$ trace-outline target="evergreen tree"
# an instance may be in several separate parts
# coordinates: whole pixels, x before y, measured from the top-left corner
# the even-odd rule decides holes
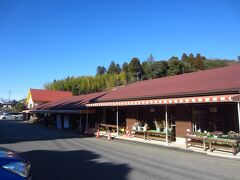
[[[198,53],[195,58],[194,64],[194,68],[197,70],[204,70],[204,62],[200,54]]]
[[[128,67],[128,63],[126,62],[124,62],[122,66],[122,73],[126,74],[125,75],[124,78],[125,76],[125,82],[128,83],[130,78],[129,76]]]
[[[155,60],[152,54],[150,54],[150,55],[146,60],[147,62],[154,63],[155,61]]]
[[[154,65],[155,66],[155,70],[156,74],[155,78],[163,77],[167,76],[167,72],[169,68],[168,66],[168,62],[166,61],[156,61]]]
[[[106,68],[103,66],[98,66],[97,69],[97,75],[102,75],[106,73]]]
[[[114,61],[111,61],[111,62],[108,68],[107,73],[110,74],[114,74],[116,69],[116,65]]]
[[[141,64],[139,59],[137,58],[132,58],[132,59],[129,64],[128,69],[130,77],[131,82],[137,81],[137,80],[141,79],[141,78],[143,74],[143,72]]]
[[[183,53],[181,59],[183,61],[188,62],[188,57],[186,53]]]
[[[169,68],[167,72],[167,74],[171,76],[171,75],[175,75],[183,73],[182,72],[180,67],[181,65],[179,60],[178,57],[172,56],[174,57],[172,57],[168,60],[168,64]]]
[[[143,77],[143,79],[151,79],[156,78],[157,74],[155,67],[155,61],[153,55],[151,54],[147,59],[147,60],[142,63]]]
[[[122,66],[122,72],[128,73],[128,63],[126,62],[124,62]]]
[[[115,72],[116,74],[120,74],[121,72],[121,68],[119,64],[116,64],[115,68]]]
[[[188,59],[188,63],[192,65],[194,68],[194,64],[195,58],[194,56],[191,52]]]

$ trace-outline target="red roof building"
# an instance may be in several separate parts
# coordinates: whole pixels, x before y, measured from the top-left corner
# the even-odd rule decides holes
[[[149,80],[138,82],[106,92],[95,93],[71,97],[68,97],[47,103],[34,108],[33,112],[38,113],[67,114],[72,114],[72,126],[78,122],[80,127],[94,128],[96,124],[100,124],[109,125],[113,127],[133,129],[138,122],[147,123],[151,130],[157,130],[153,122],[155,121],[165,123],[165,131],[170,133],[175,136],[177,141],[183,141],[187,132],[208,131],[206,132],[221,131],[227,134],[229,131],[240,132],[240,64],[230,66],[208,70]],[[164,141],[168,142],[168,135]],[[80,111],[84,109],[88,111]],[[91,116],[88,115],[91,111]],[[76,112],[76,117],[73,116]],[[154,135],[152,138],[156,138]]]
[[[68,97],[72,97],[72,93],[68,91],[56,91],[52,90],[34,89],[30,89],[26,100],[28,108],[32,108],[38,105],[49,102],[54,101],[61,99],[67,98]]]

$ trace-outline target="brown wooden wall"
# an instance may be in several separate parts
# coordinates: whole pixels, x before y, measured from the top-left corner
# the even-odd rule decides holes
[[[135,122],[136,122],[137,118],[137,108],[134,107],[130,107],[126,109],[126,128],[127,126],[130,130]]]
[[[175,121],[176,137],[184,137],[186,135],[187,131],[187,129],[190,129],[192,132],[192,109],[191,105],[178,105],[180,106],[176,106],[174,110],[175,112],[175,117],[176,117]]]

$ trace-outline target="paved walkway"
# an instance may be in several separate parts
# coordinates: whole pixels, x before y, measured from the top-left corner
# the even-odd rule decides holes
[[[235,159],[239,159],[240,161],[240,152],[236,155],[234,156],[231,152],[221,151],[216,150],[212,152],[208,149],[207,151],[204,151],[203,148],[194,146],[191,146],[187,148],[184,141],[180,142],[175,142],[167,143],[163,141],[151,140],[145,140],[142,138],[132,137],[130,138],[126,135],[122,135],[118,137],[117,136],[114,132],[110,135],[116,139],[123,140],[132,142],[136,142],[143,143],[151,145],[162,146],[166,147],[179,149],[189,151],[196,152],[211,156],[226,158]],[[107,139],[107,135],[106,132],[100,132],[100,135],[106,137]]]

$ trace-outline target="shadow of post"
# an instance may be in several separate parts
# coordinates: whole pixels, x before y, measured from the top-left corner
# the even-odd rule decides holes
[[[94,153],[89,151],[84,150],[72,151],[52,151],[39,150],[35,151],[29,151],[21,154],[28,157],[32,164],[32,172],[33,180],[91,180],[95,180],[99,179],[100,180],[104,179],[115,180],[127,180],[127,177],[131,169],[127,164],[114,164],[106,162],[99,162],[100,155]]]

